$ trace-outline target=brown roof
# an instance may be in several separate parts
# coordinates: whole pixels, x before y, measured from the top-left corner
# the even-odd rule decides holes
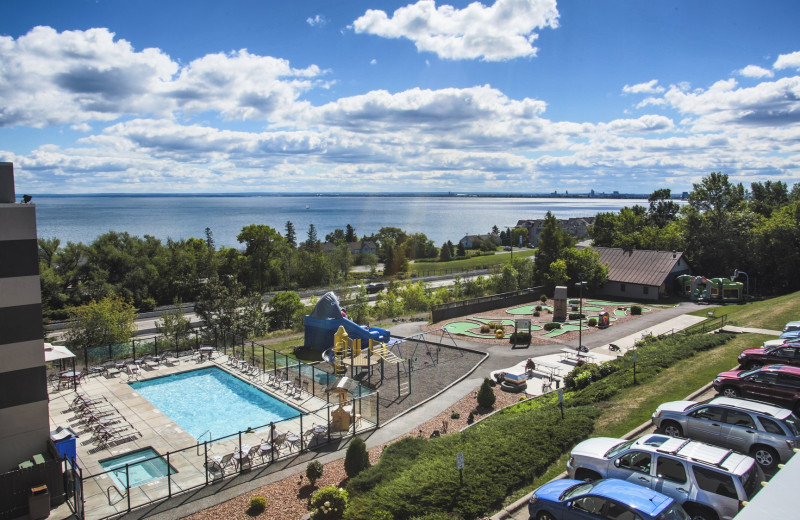
[[[683,252],[641,250],[633,250],[617,248],[596,247],[592,248],[600,254],[600,262],[608,266],[608,281],[654,286],[659,286],[664,282],[671,271],[683,256]]]

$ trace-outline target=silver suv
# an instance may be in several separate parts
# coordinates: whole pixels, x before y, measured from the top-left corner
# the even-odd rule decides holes
[[[661,404],[652,415],[652,420],[659,432],[675,437],[684,437],[728,448],[751,455],[766,472],[772,472],[780,462],[786,462],[793,454],[793,449],[800,444],[800,425],[796,416],[789,410],[757,401],[739,398],[717,397],[703,404],[691,401],[676,401]]]
[[[716,520],[733,518],[742,507],[742,502],[750,500],[760,489],[764,475],[759,465],[751,457],[718,447],[694,441],[655,434],[650,434],[635,441],[603,437],[589,439],[578,444],[571,452],[567,467],[569,477],[581,480],[593,480],[603,478],[617,478],[656,490],[676,500],[694,520]]]

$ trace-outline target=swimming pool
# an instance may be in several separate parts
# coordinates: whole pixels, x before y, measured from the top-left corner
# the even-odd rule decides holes
[[[127,474],[130,479],[130,488],[136,487],[157,479],[167,476],[167,462],[152,448],[145,448],[133,452],[100,461],[101,467],[106,470],[119,490],[125,490],[127,481],[125,466],[129,464]],[[169,474],[173,474],[178,471],[169,466]]]
[[[223,437],[237,432],[294,417],[302,413],[297,409],[273,397],[254,386],[216,367],[211,367],[132,383],[131,387],[197,440]]]

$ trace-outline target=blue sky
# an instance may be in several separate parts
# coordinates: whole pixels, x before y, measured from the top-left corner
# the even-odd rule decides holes
[[[4,0],[0,36],[0,161],[14,161],[18,193],[329,192],[366,191],[513,193],[612,191],[648,193],[660,187],[685,192],[711,171],[721,171],[737,182],[780,180],[792,186],[800,177],[800,1],[498,0],[494,2],[295,1]]]

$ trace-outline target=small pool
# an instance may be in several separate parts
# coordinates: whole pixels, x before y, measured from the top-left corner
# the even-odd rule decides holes
[[[197,440],[206,440],[219,438],[245,430],[250,427],[254,428],[300,415],[301,411],[217,367],[211,367],[132,383],[131,387]]]
[[[130,489],[177,472],[172,466],[168,468],[166,460],[159,455],[153,448],[145,448],[132,452],[100,461],[101,466],[109,475],[119,490],[123,490],[127,488],[126,470],[125,466],[128,465],[127,475],[130,479]]]

